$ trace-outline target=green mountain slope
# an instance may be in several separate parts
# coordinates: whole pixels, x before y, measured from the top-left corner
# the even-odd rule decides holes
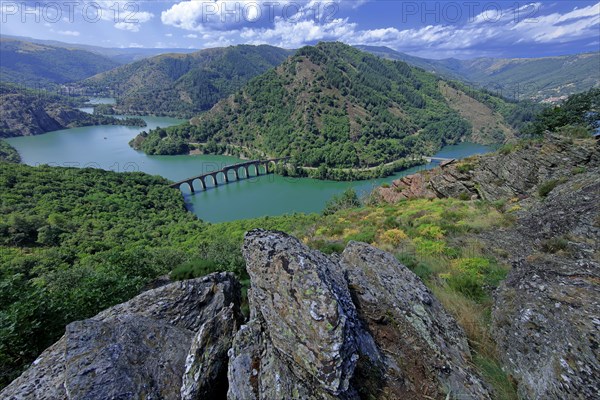
[[[145,122],[139,118],[118,119],[108,116],[88,114],[75,108],[77,104],[75,99],[46,92],[26,89],[10,84],[0,83],[0,138],[9,137],[35,135],[67,128],[94,125],[116,125],[145,126]]]
[[[497,58],[478,58],[470,60],[447,59],[441,60],[432,60],[411,56],[386,47],[364,46],[356,46],[361,49],[384,58],[403,61],[426,70],[448,78],[459,79],[472,84],[479,88],[484,88],[510,98],[526,99],[555,102],[559,98],[600,86],[600,52],[578,54],[574,55],[538,58],[515,58],[511,59]]]
[[[2,37],[0,41],[0,81],[10,82],[30,87],[51,87],[57,84],[62,84],[81,80],[118,66],[118,63],[104,56],[87,51],[39,44]]]
[[[504,95],[512,97],[519,96],[539,101],[552,101],[553,97],[564,97],[596,87],[600,87],[600,52],[567,56],[525,59],[503,59],[483,58],[458,62],[455,72],[465,77],[468,81],[480,84],[491,90],[504,90]],[[449,68],[451,61],[446,61]]]
[[[148,135],[140,135],[133,144],[149,153],[162,153],[162,149],[172,148],[166,144],[181,141],[202,144],[205,152],[224,152],[249,156],[293,156],[297,164],[305,167],[356,168],[369,168],[392,162],[413,155],[431,154],[442,146],[473,138],[484,144],[504,140],[504,132],[513,132],[497,110],[513,107],[500,99],[480,92],[480,100],[462,90],[459,101],[480,105],[494,123],[490,132],[473,132],[474,123],[450,104],[438,77],[419,69],[409,67],[406,63],[385,60],[340,43],[321,43],[314,47],[304,47],[280,66],[254,79],[240,91],[219,103],[209,112],[191,120],[190,124],[152,132]]]
[[[124,64],[155,56],[162,54],[179,53],[186,54],[196,52],[198,49],[180,48],[140,48],[136,47],[124,48],[113,48],[88,45],[77,43],[69,43],[53,40],[45,40],[28,37],[5,35],[1,35],[4,38],[14,39],[47,46],[58,47],[73,50],[82,50],[97,54],[108,58],[119,64]]]
[[[252,78],[281,63],[291,52],[287,50],[265,45],[261,46],[240,45],[224,48],[207,49],[191,54],[166,54],[125,65],[86,80],[83,84],[92,90],[103,91],[108,90],[117,97],[117,109],[123,112],[183,116],[190,116],[209,109],[219,100],[239,89]]]

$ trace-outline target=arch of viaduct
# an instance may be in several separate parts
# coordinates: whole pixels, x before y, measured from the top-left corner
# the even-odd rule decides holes
[[[195,194],[194,182],[199,181],[202,190],[206,190],[208,186],[207,183],[212,183],[215,187],[219,185],[218,176],[222,174],[224,178],[222,184],[226,184],[234,181],[238,181],[242,179],[246,179],[250,177],[251,168],[254,167],[255,176],[261,175],[260,167],[264,167],[265,173],[268,174],[274,173],[274,168],[277,162],[288,160],[289,156],[284,158],[266,160],[254,160],[227,166],[220,170],[207,173],[170,184],[171,187],[180,189],[182,185],[187,184],[191,192]],[[229,174],[232,170],[234,174],[234,180],[230,179]],[[240,174],[241,171],[245,172],[245,175]]]

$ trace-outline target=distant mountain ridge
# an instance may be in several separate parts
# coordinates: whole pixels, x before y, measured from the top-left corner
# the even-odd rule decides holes
[[[492,58],[486,57],[467,60],[452,59],[434,60],[411,56],[386,47],[366,46],[355,46],[360,49],[382,57],[394,60],[400,60],[447,78],[456,79],[472,84],[477,88],[486,89],[506,97],[520,100],[529,99],[536,101],[555,102],[564,98],[569,95],[600,86],[600,52],[594,52],[572,55],[537,58]]]
[[[75,50],[82,50],[97,54],[106,57],[119,64],[126,64],[146,58],[164,54],[179,53],[184,54],[196,52],[199,49],[179,48],[151,48],[129,47],[104,47],[98,46],[64,42],[53,40],[46,40],[26,37],[7,35],[2,35],[3,38],[29,42],[37,44],[68,49]]]
[[[252,78],[283,62],[293,51],[265,45],[257,46],[240,45],[228,47],[208,49],[189,54],[165,54],[145,59],[113,69],[83,81],[82,86],[88,89],[114,95],[117,99],[116,108],[121,112],[139,114],[154,114],[190,117],[200,112],[210,109],[216,102],[239,89]]]
[[[118,63],[104,56],[80,49],[69,49],[65,48],[33,43],[25,41],[12,39],[1,36],[0,41],[0,80],[4,82],[10,82],[29,87],[38,88],[43,87],[47,88],[66,83],[78,81],[118,66]]]

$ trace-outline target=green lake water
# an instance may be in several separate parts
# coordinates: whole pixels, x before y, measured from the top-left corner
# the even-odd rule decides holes
[[[161,117],[142,117],[148,124],[146,128],[115,126],[92,126],[52,132],[37,136],[12,138],[6,140],[18,150],[24,163],[31,165],[47,164],[57,166],[90,167],[121,172],[142,171],[176,181],[210,172],[241,161],[232,157],[202,155],[186,156],[148,156],[129,147],[127,143],[141,131],[176,124],[181,120]],[[375,187],[421,169],[434,167],[436,163],[426,166],[414,168],[383,179],[357,182],[337,182],[290,178],[273,175],[265,175],[239,181],[198,192],[192,196],[186,187],[182,192],[189,209],[201,219],[212,222],[218,222],[298,212],[320,212],[328,199],[352,186],[362,195]],[[491,147],[468,143],[445,147],[436,156],[446,158],[459,158],[491,151]]]

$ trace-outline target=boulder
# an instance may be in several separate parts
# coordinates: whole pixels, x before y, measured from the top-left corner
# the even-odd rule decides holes
[[[102,400],[111,399],[181,399],[182,382],[190,383],[189,376],[184,378],[186,367],[193,372],[199,383],[195,386],[198,393],[209,393],[211,389],[222,390],[212,394],[224,396],[225,389],[217,386],[206,385],[203,373],[198,373],[198,365],[214,382],[225,378],[228,345],[227,336],[231,339],[234,325],[240,320],[240,286],[234,276],[228,273],[216,273],[197,279],[173,283],[143,293],[125,303],[114,306],[87,320],[74,322],[67,326],[65,335],[55,344],[42,353],[32,366],[0,393],[1,399],[51,399],[55,400],[68,399]],[[205,331],[216,337],[215,342],[226,341],[221,345],[207,344]],[[196,342],[201,342],[206,353],[198,358]],[[221,323],[225,318],[232,323]],[[189,355],[191,345],[194,353]]]
[[[351,293],[360,318],[367,326],[384,358],[383,375],[376,392],[384,398],[441,398],[480,399],[490,399],[489,394],[485,386],[470,366],[470,353],[465,334],[454,319],[445,311],[439,302],[417,276],[392,255],[364,243],[350,242],[341,256],[340,265],[345,271]]]
[[[304,385],[309,398],[346,395],[350,392],[350,382],[361,351],[366,350],[365,357],[370,357],[377,363],[379,357],[371,337],[363,331],[341,270],[334,262],[321,253],[309,249],[297,240],[283,233],[257,230],[247,233],[243,250],[252,284],[252,289],[249,294],[249,301],[254,316],[268,336],[262,337],[259,344],[273,356],[261,360],[259,370],[269,377],[259,376],[258,398],[264,399],[285,398],[297,398]],[[261,381],[275,379],[280,370],[290,370],[296,377],[282,387],[266,385]],[[251,381],[252,375],[246,377],[246,384]],[[283,365],[288,368],[276,367]],[[251,330],[246,334],[252,335]]]

